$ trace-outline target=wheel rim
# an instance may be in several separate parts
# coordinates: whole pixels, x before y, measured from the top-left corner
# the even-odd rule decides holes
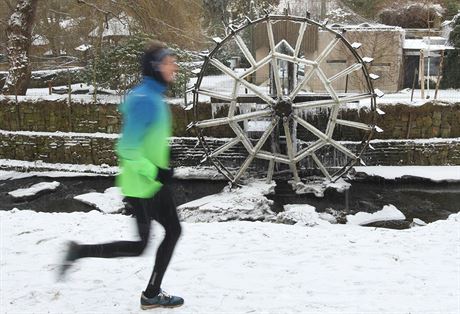
[[[288,166],[294,182],[299,183],[306,177],[299,175],[299,164],[308,159],[322,175],[321,180],[331,182],[335,181],[349,171],[353,165],[357,162],[367,146],[375,129],[376,99],[371,79],[362,58],[340,32],[336,31],[308,18],[285,15],[268,15],[254,21],[249,21],[238,27],[230,26],[228,35],[222,40],[217,42],[216,46],[206,57],[193,89],[194,121],[188,126],[195,130],[208,160],[232,183],[238,183],[255,158],[269,161],[266,178],[270,181],[275,173],[275,165],[283,164]],[[333,39],[313,60],[299,55],[305,31],[310,24],[333,35]],[[266,23],[269,51],[265,56],[257,58],[253,55],[240,34],[249,27],[259,26]],[[340,108],[348,103],[369,99],[373,119],[371,124],[340,119],[339,114]],[[346,48],[355,60],[351,65],[331,75],[327,75],[320,64],[332,53],[339,43]],[[234,41],[249,65],[246,69],[238,73],[220,61],[216,56],[225,43]],[[200,94],[228,102],[228,114],[224,117],[205,119],[200,119],[198,111]],[[353,152],[332,137],[337,125],[358,129],[365,132],[360,151]],[[226,94],[202,86],[204,75],[210,65],[234,81],[231,92]],[[273,25],[281,20],[300,24],[298,37],[293,47],[285,40],[275,40]],[[338,93],[332,83],[359,71],[364,79],[364,90],[359,93]],[[228,126],[236,136],[219,148],[212,148],[208,143],[208,138],[203,131],[215,127]],[[221,161],[219,157],[240,142],[249,154],[237,169],[231,169]],[[299,96],[315,74],[327,93],[328,99],[301,101]],[[302,65],[305,73],[289,90],[283,86],[284,79],[280,76],[280,62],[292,64],[299,69]],[[246,79],[269,65],[272,75],[272,92],[265,91]],[[326,146],[347,157],[345,162],[338,167],[332,168],[327,167],[319,153]],[[327,126],[323,130],[304,119],[303,114],[309,110],[317,110],[322,108],[328,110]],[[284,132],[284,152],[267,151],[264,147],[274,131]],[[253,107],[250,112],[243,112],[241,88],[248,90],[262,105]],[[265,121],[265,129],[255,140],[249,137],[247,131],[241,124]],[[300,145],[296,133],[298,127],[302,128],[317,139],[306,145]]]

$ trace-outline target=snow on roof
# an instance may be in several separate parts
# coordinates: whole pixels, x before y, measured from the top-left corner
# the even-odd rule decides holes
[[[104,24],[104,29],[102,33],[102,37],[117,36],[127,36],[131,35],[130,27],[134,22],[131,17],[124,15],[119,16],[121,17],[115,17],[108,20],[107,24]],[[97,27],[89,33],[89,37],[99,37],[99,27]]]
[[[365,21],[365,19],[354,12],[340,1],[339,0],[317,1],[293,0],[280,0],[278,5],[275,10],[275,13],[280,14],[284,14],[284,9],[289,8],[290,13],[291,15],[304,16],[307,11],[310,13],[311,18],[316,19],[320,19],[324,10],[326,13],[324,17],[332,21],[340,22],[357,23]]]
[[[47,75],[56,74],[64,72],[76,72],[80,71],[84,69],[84,67],[70,67],[68,68],[53,69],[47,70],[42,70],[32,71],[32,75],[35,76],[40,76]]]
[[[62,29],[66,29],[71,28],[77,26],[79,21],[83,20],[85,18],[76,18],[78,19],[73,18],[70,18],[66,19],[59,21],[59,24]]]
[[[48,45],[49,43],[49,41],[45,36],[37,34],[32,36],[32,45],[35,46],[39,46]]]
[[[367,23],[353,24],[347,24],[335,23],[330,25],[330,27],[335,29],[336,28],[345,29],[349,31],[374,31],[378,30],[393,31],[403,32],[404,31],[402,27],[397,26],[393,26],[377,23],[369,23],[365,22]]]
[[[443,38],[444,42],[444,44],[438,44],[442,41],[439,39],[443,37],[432,37],[430,39],[426,38],[420,39],[405,39],[403,43],[403,49],[406,50],[416,50],[433,51],[450,50],[455,48],[447,44],[447,39]]]
[[[53,56],[54,54],[55,53],[51,50],[49,50],[44,53],[42,54],[45,56]],[[67,54],[66,50],[62,49],[59,50],[59,55],[67,55]]]
[[[441,23],[441,27],[444,27],[453,23],[453,20],[446,20]]]
[[[89,50],[92,46],[92,45],[87,44],[83,44],[79,46],[74,48],[74,50],[79,51],[83,51],[81,52]]]

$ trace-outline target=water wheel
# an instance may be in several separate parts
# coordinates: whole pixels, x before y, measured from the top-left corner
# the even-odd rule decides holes
[[[195,131],[205,151],[205,160],[211,161],[232,183],[242,182],[246,176],[265,176],[270,181],[275,176],[288,177],[299,192],[308,182],[334,182],[349,171],[359,159],[377,127],[374,123],[366,123],[341,118],[341,109],[352,104],[359,106],[359,102],[367,101],[366,109],[373,117],[376,110],[376,97],[380,91],[374,90],[372,81],[376,76],[367,72],[366,63],[372,59],[359,56],[358,50],[361,44],[348,42],[342,30],[337,30],[306,17],[286,15],[269,15],[253,20],[247,19],[240,26],[230,25],[225,39],[215,38],[216,45],[213,50],[203,55],[204,62],[192,87],[194,120],[188,127]],[[338,127],[358,131],[362,138],[360,148],[353,151],[340,142],[335,131]],[[248,153],[243,160],[229,162],[229,152],[239,145]],[[229,138],[219,146],[209,144],[217,132],[224,130]],[[202,101],[202,97],[208,97],[214,110],[203,110],[203,106],[210,106],[208,101]],[[316,119],[320,115],[324,118]]]

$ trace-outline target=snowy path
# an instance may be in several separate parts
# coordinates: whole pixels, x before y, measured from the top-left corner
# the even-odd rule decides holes
[[[164,282],[165,291],[183,296],[186,303],[184,307],[172,310],[152,309],[151,313],[391,313],[460,313],[460,213],[426,226],[401,231],[345,225],[318,226],[314,228],[266,223],[236,222],[183,224],[183,235]],[[63,254],[63,243],[69,239],[88,242],[135,238],[132,218],[120,215],[105,215],[98,212],[62,214],[12,210],[8,212],[0,212],[1,228],[1,313],[149,313],[139,310],[139,295],[145,284],[152,266],[152,256],[161,234],[159,225],[154,224],[154,243],[141,258],[106,259],[83,259],[73,268],[67,282],[55,283],[56,264]]]

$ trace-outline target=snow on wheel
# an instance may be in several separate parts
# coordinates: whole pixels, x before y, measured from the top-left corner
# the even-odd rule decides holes
[[[350,104],[356,104],[366,99],[373,117],[376,110],[375,94],[371,79],[376,77],[368,73],[365,63],[372,58],[362,58],[358,53],[359,43],[350,44],[344,37],[344,31],[338,31],[305,17],[286,15],[267,15],[254,21],[248,19],[240,26],[230,25],[225,39],[215,38],[216,46],[211,52],[204,55],[205,60],[192,89],[193,97],[194,120],[188,127],[195,130],[206,154],[205,160],[211,161],[232,183],[238,183],[248,176],[265,176],[270,182],[274,176],[292,179],[293,187],[301,190],[302,182],[334,182],[346,173],[359,159],[377,126],[341,118],[341,109]],[[362,137],[362,145],[357,151],[353,151],[340,142],[334,131],[339,127],[357,129]],[[248,152],[244,160],[235,159],[233,152],[237,146]],[[230,138],[216,147],[216,134]],[[211,100],[212,111],[208,102],[203,101],[203,96]],[[316,119],[319,115],[326,116],[323,120]]]

